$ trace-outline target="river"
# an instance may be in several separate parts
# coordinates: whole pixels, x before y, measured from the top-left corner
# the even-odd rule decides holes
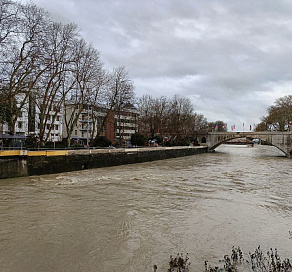
[[[0,213],[1,217],[0,240],[0,271],[82,271],[113,272],[153,272],[153,263],[158,266],[158,272],[167,271],[169,256],[179,252],[188,253],[191,261],[190,271],[197,272],[204,271],[204,260],[214,264],[226,254],[230,254],[233,246],[240,246],[244,253],[255,250],[260,244],[262,249],[277,248],[281,257],[292,258],[292,240],[289,231],[292,231],[292,160],[284,157],[282,153],[273,147],[257,145],[253,147],[221,145],[215,153],[211,153],[153,162],[50,175],[0,180]]]

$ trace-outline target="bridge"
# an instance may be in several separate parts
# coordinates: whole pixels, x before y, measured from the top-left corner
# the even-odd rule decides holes
[[[238,138],[259,139],[266,142],[266,143],[276,147],[286,154],[286,156],[292,158],[292,132],[275,132],[263,131],[261,132],[217,132],[197,133],[196,136],[198,143],[202,145],[207,145],[209,150],[213,150],[220,145],[230,140]]]

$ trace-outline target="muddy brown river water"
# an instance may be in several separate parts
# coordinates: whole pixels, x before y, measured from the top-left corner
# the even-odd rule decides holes
[[[153,162],[52,175],[0,180],[0,271],[86,271],[109,272],[153,272],[153,263],[158,266],[158,272],[167,271],[169,255],[179,252],[189,253],[191,264],[190,271],[204,271],[204,260],[215,263],[226,254],[230,254],[232,246],[240,246],[244,253],[255,250],[260,244],[263,249],[276,248],[282,257],[292,258],[292,240],[289,233],[292,229],[292,160],[282,156],[281,152],[271,147],[263,146],[223,146],[217,148],[215,153],[211,153]]]

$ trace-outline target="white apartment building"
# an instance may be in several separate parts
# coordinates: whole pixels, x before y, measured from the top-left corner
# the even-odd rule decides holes
[[[49,117],[46,125],[45,132],[45,137],[48,137],[48,141],[53,142],[55,142],[62,141],[63,135],[62,133],[63,129],[63,113],[61,112],[56,113],[52,111],[49,112]],[[37,126],[34,133],[36,133],[36,135],[38,135],[40,131],[39,128],[39,117],[37,113],[36,116],[36,122]]]
[[[119,112],[111,112],[106,119],[103,128],[101,125],[107,114],[107,110],[103,108],[95,107],[96,108],[84,107],[78,119],[71,136],[71,140],[76,143],[87,145],[89,140],[96,137],[97,133],[101,136],[104,136],[113,143],[117,143],[127,145],[130,143],[131,135],[138,131],[137,118],[138,114],[135,108],[128,108]],[[15,130],[16,138],[20,138],[23,139],[29,136],[38,138],[40,134],[40,112],[37,105],[28,100],[22,108],[20,116],[17,119],[15,126]],[[73,112],[73,105],[69,105],[66,109],[67,116],[64,116],[64,108],[60,112],[50,111],[47,115],[44,134],[44,140],[51,142],[58,142],[67,137],[67,133],[64,122]],[[5,124],[0,124],[0,138],[5,140],[5,134],[8,137],[9,132],[8,125],[4,123]],[[24,97],[19,96],[19,99],[23,99]]]
[[[72,143],[77,143],[83,145],[87,145],[90,139],[96,137],[98,131],[100,131],[100,124],[102,119],[106,116],[106,112],[104,109],[98,108],[93,109],[92,107],[83,107],[79,117],[77,112],[78,112],[81,106],[72,104],[66,106],[66,115],[63,116],[64,120],[63,129],[63,137],[66,138],[68,137],[68,133],[67,129],[65,125],[65,121],[69,122],[70,118],[71,119],[75,113],[74,119],[77,118],[77,122],[73,129],[71,136]],[[100,135],[105,136],[104,129]]]
[[[27,136],[28,128],[28,112],[24,110],[21,110],[21,113],[19,118],[18,116],[15,126],[15,133],[16,135],[20,135]],[[0,134],[9,134],[9,132],[10,132],[7,124],[6,123],[2,123],[1,125],[0,123]]]
[[[115,116],[115,125],[114,136],[114,140],[118,142],[124,142],[128,145],[131,138],[131,136],[134,134],[138,131],[138,114],[136,109],[131,108],[126,110],[125,110],[120,113],[116,113]]]
[[[21,136],[27,137],[32,136],[38,137],[40,132],[40,121],[39,114],[40,112],[36,105],[27,101],[26,101],[24,105],[21,109],[21,113],[17,120],[15,124],[15,134]],[[62,140],[63,118],[63,112],[58,112],[50,111],[48,114],[48,118],[45,129],[44,137],[49,139],[49,141],[56,142]],[[0,133],[3,139],[6,135],[8,135],[10,131],[9,132],[9,130],[7,123],[0,124]],[[24,95],[19,95],[18,98],[19,100],[24,99]]]

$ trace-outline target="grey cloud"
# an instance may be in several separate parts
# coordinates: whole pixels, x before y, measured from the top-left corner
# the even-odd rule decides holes
[[[292,3],[287,0],[276,1],[272,0],[227,0],[223,1],[215,0],[170,0],[118,0],[76,0],[52,1],[37,0],[33,1],[52,13],[55,18],[67,22],[77,22],[86,41],[93,43],[100,52],[105,63],[108,68],[125,65],[135,84],[138,96],[148,92],[155,96],[165,95],[170,96],[177,93],[190,97],[194,102],[197,111],[202,113],[212,122],[219,117],[231,125],[236,122],[257,123],[262,115],[266,115],[266,109],[276,98],[289,94],[292,87],[292,18]]]

